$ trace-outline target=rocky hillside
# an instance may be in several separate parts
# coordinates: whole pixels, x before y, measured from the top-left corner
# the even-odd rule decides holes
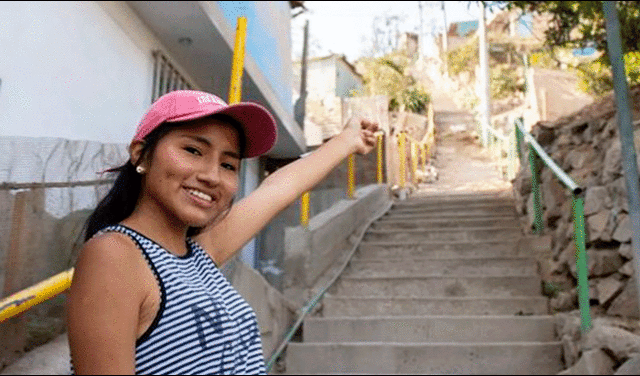
[[[539,122],[532,127],[531,133],[555,162],[578,183],[585,188],[585,218],[587,238],[586,243],[588,255],[591,302],[599,312],[614,316],[640,318],[635,283],[630,282],[633,272],[631,241],[631,230],[617,116],[613,94],[553,123]],[[575,281],[576,275],[571,200],[570,194],[548,168],[541,168],[541,188],[544,211],[545,233],[552,235],[553,258],[550,262],[548,279],[554,296],[551,307],[556,311],[567,311],[577,308]],[[520,213],[527,216],[532,224],[531,173],[527,164],[523,166],[514,183]],[[640,87],[635,87],[630,91],[633,105],[634,134],[636,151],[640,145]]]
[[[584,188],[586,237],[589,272],[591,309],[595,327],[587,337],[580,337],[576,281],[575,246],[573,240],[572,200],[569,192],[550,170],[539,163],[544,224],[544,233],[552,238],[552,258],[541,264],[541,272],[545,285],[545,290],[551,297],[551,310],[563,321],[570,317],[572,324],[568,326],[560,325],[559,333],[563,340],[566,366],[578,370],[588,363],[607,364],[606,368],[611,371],[626,361],[631,362],[632,355],[640,352],[640,316],[633,264],[632,235],[616,109],[614,95],[610,95],[554,122],[539,122],[532,127],[531,133],[556,163]],[[531,229],[533,222],[533,207],[531,189],[531,172],[528,164],[523,164],[513,184],[519,212]],[[636,154],[640,156],[640,85],[630,89]],[[640,357],[636,356],[634,368],[640,367]],[[624,351],[618,351],[616,346],[623,347]]]

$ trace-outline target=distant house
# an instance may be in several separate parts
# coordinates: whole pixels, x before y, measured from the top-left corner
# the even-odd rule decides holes
[[[498,56],[504,53],[506,43],[514,44],[522,48],[526,48],[539,45],[541,40],[544,40],[544,34],[548,27],[549,23],[549,15],[545,14],[523,14],[517,10],[498,12],[487,24],[487,36],[491,45],[491,49],[492,57],[502,60],[507,60],[507,58]],[[479,29],[479,20],[472,20],[460,22],[451,23],[447,31],[448,50],[451,51],[462,45],[475,36]],[[438,47],[442,47],[442,33],[436,37]]]
[[[475,20],[470,21],[466,21],[451,23],[447,31],[448,45],[448,49],[452,50],[463,44],[470,38],[474,36],[477,31],[479,27],[479,21]]]
[[[358,73],[353,65],[349,63],[344,55],[332,54],[328,56],[308,59],[307,84],[308,99],[321,99],[328,96],[347,97],[362,90],[364,84],[362,76]],[[301,62],[294,62],[294,69],[295,75],[294,84],[294,88],[299,90]]]
[[[362,93],[364,89],[364,80],[352,64],[348,62],[344,55],[332,54],[328,56],[309,59],[307,71],[307,93],[304,128],[307,146],[315,146],[340,131],[342,119],[342,112],[341,99]],[[294,71],[293,90],[299,96],[301,63],[294,61]]]
[[[405,32],[400,35],[399,42],[399,46],[400,50],[404,51],[407,55],[411,57],[415,57],[419,52],[419,37],[417,33]]]

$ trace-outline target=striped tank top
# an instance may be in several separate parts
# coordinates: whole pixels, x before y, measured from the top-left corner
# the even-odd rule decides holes
[[[193,239],[187,238],[188,253],[183,256],[173,255],[152,240],[123,225],[112,225],[99,232],[117,231],[130,237],[139,247],[158,281],[161,293],[160,308],[151,326],[136,342],[135,359],[135,374],[266,374],[260,334],[255,313],[249,305],[230,284],[203,249]]]

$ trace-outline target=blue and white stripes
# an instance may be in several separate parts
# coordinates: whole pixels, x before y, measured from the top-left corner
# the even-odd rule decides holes
[[[204,250],[191,239],[187,240],[189,252],[183,257],[175,256],[148,238],[122,225],[114,225],[101,231],[118,231],[131,237],[141,249],[158,280],[161,291],[161,305],[155,321],[143,336],[136,342],[136,374],[266,374],[260,334],[254,311],[224,277]]]

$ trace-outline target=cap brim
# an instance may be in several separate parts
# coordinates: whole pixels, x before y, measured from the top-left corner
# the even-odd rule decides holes
[[[268,110],[258,104],[249,102],[243,102],[234,104],[215,111],[205,112],[199,112],[188,114],[168,120],[168,122],[177,122],[197,119],[216,114],[224,114],[231,117],[240,123],[243,128],[246,142],[243,158],[248,158],[257,157],[270,151],[273,147],[277,139],[277,126],[275,120]]]

